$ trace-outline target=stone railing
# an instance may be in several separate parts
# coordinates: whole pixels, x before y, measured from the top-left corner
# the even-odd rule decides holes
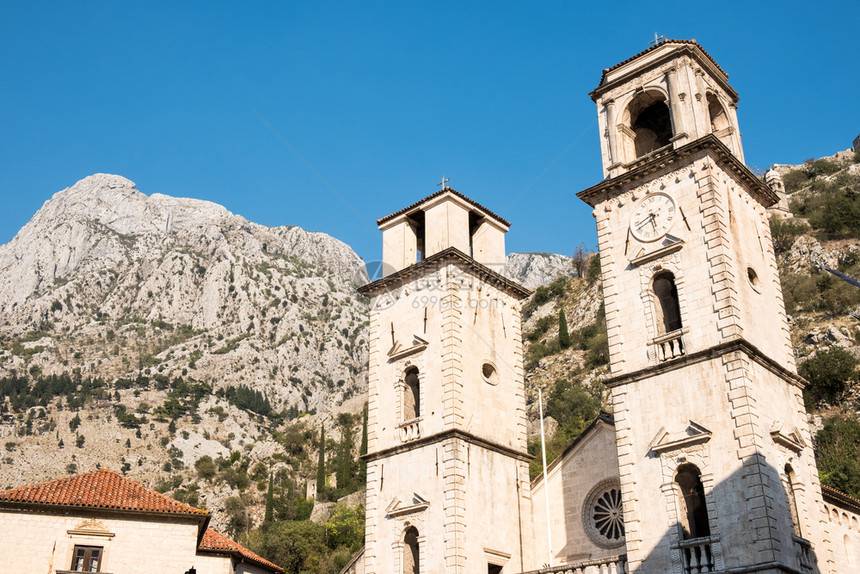
[[[683,569],[684,574],[698,574],[715,572],[715,563],[712,551],[710,537],[705,537],[679,541],[677,548],[680,550]]]
[[[421,437],[420,426],[421,418],[415,418],[400,424],[397,428],[401,442],[409,442],[417,439]]]
[[[653,341],[658,362],[661,362],[677,358],[685,355],[685,351],[682,340],[683,330],[677,330],[672,332],[655,338]]]
[[[803,572],[807,572],[811,573],[815,571],[814,565],[815,561],[812,550],[811,543],[807,540],[796,536],[792,536],[794,542],[795,552],[795,559],[796,567]]]
[[[605,558],[583,561],[551,567],[544,568],[525,574],[627,574],[626,563],[626,555],[620,555]]]

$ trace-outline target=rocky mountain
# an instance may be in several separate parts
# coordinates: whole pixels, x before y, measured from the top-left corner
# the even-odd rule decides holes
[[[581,262],[582,254],[578,258],[550,253],[511,253],[506,256],[505,276],[530,289],[534,289],[551,282],[559,276],[579,277],[582,273]]]
[[[0,246],[0,333],[9,345],[0,357],[0,373],[79,371],[82,375],[107,378],[160,374],[169,378],[183,376],[210,382],[215,388],[245,385],[265,393],[275,410],[296,407],[301,413],[340,403],[365,391],[366,303],[356,296],[354,278],[362,275],[363,262],[347,245],[321,233],[309,233],[297,227],[267,227],[252,223],[211,202],[140,193],[133,182],[118,176],[97,173],[52,196],[9,244]]]

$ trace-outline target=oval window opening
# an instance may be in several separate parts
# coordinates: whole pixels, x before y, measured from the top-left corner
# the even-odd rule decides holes
[[[760,281],[756,272],[751,266],[747,268],[748,279],[752,287],[758,292],[761,286]]]
[[[486,382],[494,385],[498,383],[498,373],[495,367],[492,363],[487,362],[483,364],[482,369],[482,376]]]

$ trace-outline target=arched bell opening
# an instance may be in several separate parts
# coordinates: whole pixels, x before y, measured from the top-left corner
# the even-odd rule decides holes
[[[629,160],[642,157],[670,144],[674,134],[669,106],[667,104],[666,97],[661,92],[651,91],[646,91],[635,97],[628,106],[626,115],[628,131],[628,138],[633,140],[626,145]],[[632,157],[629,155],[632,150]]]

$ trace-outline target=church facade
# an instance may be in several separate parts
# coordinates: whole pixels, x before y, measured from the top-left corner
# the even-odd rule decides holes
[[[609,392],[612,415],[602,415],[534,482],[528,483],[520,305],[530,293],[499,274],[509,222],[448,187],[377,222],[383,233],[384,277],[360,289],[373,300],[371,311],[366,542],[363,556],[350,567],[370,573],[626,572],[696,574],[707,572],[825,573],[859,570],[858,501],[820,486],[801,392],[805,382],[797,375],[766,211],[780,199],[745,166],[736,112],[738,97],[718,64],[694,41],[666,40],[606,70],[591,96],[598,108],[604,181],[577,195],[595,210],[610,354]]]

